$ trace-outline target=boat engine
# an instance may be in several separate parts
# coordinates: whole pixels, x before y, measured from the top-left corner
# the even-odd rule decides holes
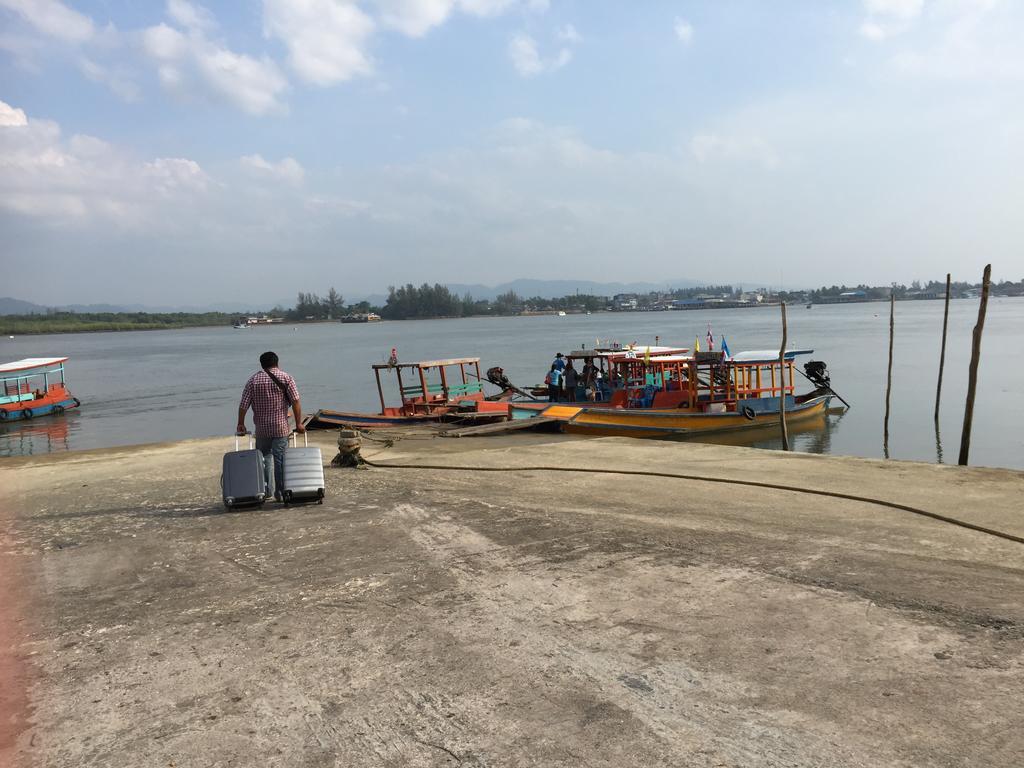
[[[830,376],[827,369],[827,364],[822,361],[810,361],[804,365],[805,374],[809,380],[819,388],[824,389],[830,389]]]
[[[501,367],[496,366],[487,370],[486,375],[488,381],[505,390],[512,388],[512,383],[506,375]]]

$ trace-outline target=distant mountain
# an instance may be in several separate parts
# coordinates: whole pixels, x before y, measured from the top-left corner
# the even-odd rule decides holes
[[[611,296],[622,293],[643,293],[674,288],[696,287],[705,283],[684,279],[654,283],[644,282],[628,283],[612,282],[606,283],[587,280],[552,280],[518,279],[492,287],[478,284],[448,284],[448,288],[460,295],[469,293],[476,299],[495,299],[498,295],[512,291],[524,298],[538,297],[545,298],[557,298],[577,293],[601,296]]]
[[[8,297],[0,297],[0,315],[31,314],[45,313],[47,308],[33,303]]]

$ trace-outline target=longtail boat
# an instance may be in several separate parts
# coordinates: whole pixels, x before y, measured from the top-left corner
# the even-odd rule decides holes
[[[79,407],[81,402],[70,394],[66,386],[64,363],[69,359],[63,358],[28,358],[0,365],[0,421],[27,420],[40,416],[61,414],[67,409]]]
[[[565,432],[607,436],[668,437],[778,426],[780,397],[784,397],[787,422],[797,423],[825,416],[832,394],[824,363],[813,362],[804,367],[815,386],[810,392],[796,395],[794,361],[798,355],[810,355],[814,350],[788,350],[780,367],[778,352],[764,351],[744,352],[728,358],[719,351],[686,355],[638,356],[625,354],[609,357],[612,393],[607,404],[557,403],[540,410],[530,409],[530,414],[556,420]],[[518,410],[512,416],[528,415]]]
[[[321,409],[305,420],[305,427],[313,429],[329,429],[342,427],[375,428],[405,427],[456,419],[477,422],[508,418],[508,403],[488,400],[484,392],[479,359],[469,357],[401,363],[394,359],[388,363],[372,365],[381,407],[380,413],[349,412]],[[400,405],[390,406],[386,402],[382,377],[389,378],[393,376],[400,398]]]

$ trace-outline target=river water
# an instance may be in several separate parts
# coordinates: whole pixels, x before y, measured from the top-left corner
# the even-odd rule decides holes
[[[555,352],[593,345],[598,338],[632,342],[692,346],[696,335],[703,345],[709,322],[716,338],[726,337],[732,351],[778,348],[780,333],[778,306],[747,309],[411,321],[356,325],[340,323],[257,327],[241,331],[229,327],[157,331],[29,336],[0,340],[0,363],[25,357],[68,356],[68,385],[84,406],[67,414],[0,426],[0,457],[232,434],[241,385],[258,366],[258,354],[271,348],[280,355],[283,368],[297,378],[306,413],[322,408],[376,411],[379,405],[370,365],[384,361],[393,346],[403,361],[458,356],[480,356],[482,370],[499,363],[519,386],[540,383]],[[943,301],[897,302],[896,339],[890,432],[891,458],[956,463],[962,425],[972,329],[977,315],[978,300],[952,301],[939,435],[932,417],[941,334]],[[822,427],[794,435],[794,450],[871,457],[883,456],[883,415],[888,346],[888,303],[789,307],[789,348],[808,347],[829,364],[834,388],[854,406],[843,415],[831,415]],[[990,299],[986,321],[970,458],[973,465],[1024,468],[1024,299]],[[770,432],[716,440],[768,448],[781,447]]]

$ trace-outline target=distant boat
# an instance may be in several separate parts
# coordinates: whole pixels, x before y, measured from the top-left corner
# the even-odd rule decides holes
[[[235,329],[241,330],[242,329],[248,329],[249,325],[246,323],[237,323],[232,326],[234,330]]]
[[[813,305],[812,303],[808,303],[806,306],[807,309],[811,309]]]
[[[382,320],[381,316],[372,312],[367,313],[355,313],[344,316],[340,319],[340,323],[362,323],[377,322]]]
[[[564,311],[558,311],[558,313],[557,313],[559,317],[563,317],[566,316],[566,312]]]

